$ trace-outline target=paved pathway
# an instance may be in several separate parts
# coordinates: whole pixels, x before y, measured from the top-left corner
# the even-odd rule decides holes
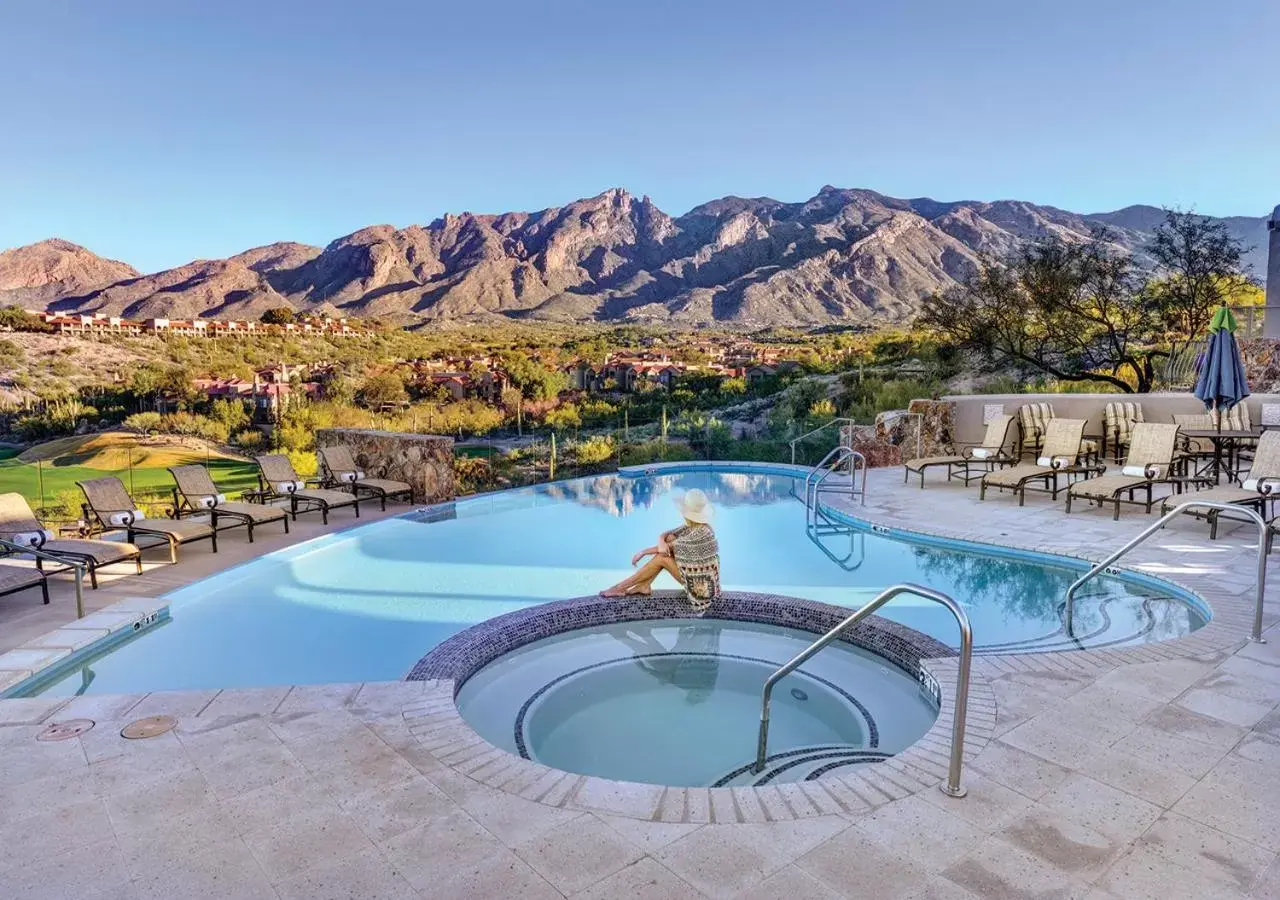
[[[1134,561],[1197,590],[1221,612],[1213,625],[1192,637],[1145,648],[1019,657],[984,657],[977,666],[994,693],[993,738],[967,764],[968,799],[951,801],[930,784],[909,787],[887,777],[877,805],[822,787],[788,791],[755,806],[749,794],[688,791],[677,805],[663,791],[647,817],[620,792],[606,796],[579,777],[554,774],[521,797],[504,786],[491,751],[434,744],[428,719],[442,710],[429,683],[349,685],[0,702],[0,898],[360,897],[837,898],[1201,898],[1280,897],[1280,627],[1266,645],[1245,643],[1251,575],[1247,535],[1238,530],[1211,546],[1200,524],[1174,527]],[[1097,555],[1151,520],[1130,511],[1116,524],[1102,512],[1063,513],[1037,497],[1021,510],[1006,497],[982,503],[957,486],[903,487],[894,472],[874,472],[865,518],[899,527],[963,531],[974,537]],[[127,721],[162,711],[179,717],[179,729],[158,739],[128,742],[117,735]],[[78,739],[53,744],[33,741],[41,722],[92,717],[98,726]]]

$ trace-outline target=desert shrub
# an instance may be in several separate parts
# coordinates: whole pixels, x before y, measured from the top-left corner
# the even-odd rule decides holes
[[[613,456],[615,448],[613,440],[605,436],[596,436],[576,443],[573,448],[573,456],[580,465],[597,465],[605,462]]]
[[[488,489],[492,483],[492,468],[487,460],[475,457],[466,457],[454,456],[453,469],[459,494],[474,493]]]
[[[298,475],[303,478],[310,478],[316,475],[318,468],[318,463],[315,453],[296,450],[288,450],[286,454]]]
[[[143,434],[160,430],[162,423],[162,417],[160,413],[148,411],[129,415],[122,421],[122,427],[127,430]]]
[[[624,444],[618,449],[619,466],[641,465],[654,462],[681,461],[693,460],[698,458],[691,448],[684,444],[662,442],[656,439],[637,443]]]
[[[264,447],[265,443],[265,437],[262,432],[254,428],[249,428],[238,432],[232,436],[232,443],[241,448],[247,451],[257,451]]]

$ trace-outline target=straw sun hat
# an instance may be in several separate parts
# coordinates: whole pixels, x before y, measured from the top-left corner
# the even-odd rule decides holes
[[[714,517],[714,510],[705,492],[695,487],[676,499],[675,503],[681,515],[688,521],[698,523],[710,523]]]

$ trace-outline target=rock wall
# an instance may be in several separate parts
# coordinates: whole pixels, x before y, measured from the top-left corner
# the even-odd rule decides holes
[[[456,499],[456,489],[453,465],[453,438],[439,436],[360,429],[327,428],[316,430],[316,446],[323,447],[344,444],[351,448],[357,462],[369,477],[380,477],[407,482],[414,486],[416,502],[431,504]]]
[[[1240,339],[1239,344],[1249,386],[1252,394],[1280,393],[1280,338],[1258,338]]]
[[[888,411],[878,414],[874,425],[846,427],[842,429],[842,442],[865,456],[869,467],[886,467],[899,465],[911,459],[952,453],[955,403],[942,400],[913,400],[906,411]]]

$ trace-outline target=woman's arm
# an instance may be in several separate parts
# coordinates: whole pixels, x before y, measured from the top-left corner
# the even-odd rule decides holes
[[[661,554],[660,546],[654,546],[638,551],[633,557],[631,563],[634,566],[638,564],[642,559],[648,556],[655,556]]]

